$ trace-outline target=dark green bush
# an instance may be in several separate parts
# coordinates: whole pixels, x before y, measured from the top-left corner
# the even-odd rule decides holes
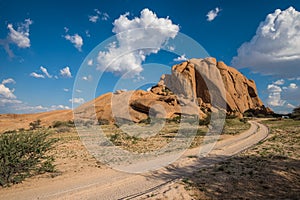
[[[111,123],[106,119],[98,119],[98,124],[101,125],[108,125]]]
[[[53,128],[64,127],[74,127],[74,122],[70,120],[68,121],[57,121],[53,122],[52,128],[53,126]]]
[[[175,117],[170,119],[167,119],[166,122],[171,123],[171,122],[176,123],[180,123],[181,119],[181,116],[179,115]]]
[[[21,132],[17,133],[13,133],[5,134],[0,135],[0,185],[3,186],[9,186],[9,185],[22,182],[26,178],[38,174],[46,172],[54,172],[54,167],[53,162],[54,160],[53,155],[49,155],[48,151],[53,147],[53,145],[57,140],[53,139],[49,139],[49,134],[41,132]]]
[[[145,118],[147,119],[143,119],[138,123],[150,124],[151,122],[151,118],[149,117]]]
[[[30,130],[34,130],[40,128],[41,128],[41,120],[37,119],[39,120],[34,121],[29,124],[30,128]]]
[[[207,117],[203,119],[199,119],[199,124],[200,126],[204,126],[205,125],[206,126],[210,124],[211,117],[211,113],[207,113]]]
[[[291,114],[291,118],[295,120],[300,120],[300,106],[295,108],[294,108],[292,113]]]

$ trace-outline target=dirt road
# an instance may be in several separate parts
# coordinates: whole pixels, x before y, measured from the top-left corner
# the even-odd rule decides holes
[[[114,170],[107,168],[90,168],[84,169],[80,172],[64,175],[49,179],[41,178],[34,181],[26,181],[22,184],[0,190],[0,199],[9,199],[7,200],[20,199],[28,200],[37,199],[137,199],[150,192],[156,190],[165,185],[170,184],[175,180],[185,175],[191,174],[195,170],[200,168],[207,167],[215,163],[225,159],[248,148],[262,140],[267,136],[268,132],[267,127],[255,121],[251,121],[251,128],[243,133],[225,139],[218,142],[210,153],[205,157],[198,159],[199,149],[193,149],[189,150],[178,160],[169,166],[155,172],[151,172],[142,174],[131,174]]]

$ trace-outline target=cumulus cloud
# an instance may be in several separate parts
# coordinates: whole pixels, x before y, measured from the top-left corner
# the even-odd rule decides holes
[[[100,12],[98,9],[94,9],[95,14],[93,15],[88,16],[90,22],[96,23],[99,19],[106,21],[109,19],[109,15],[108,14],[104,12]]]
[[[18,46],[20,48],[28,48],[31,46],[30,41],[29,34],[30,36],[30,28],[29,30],[30,25],[34,22],[30,19],[25,19],[25,22],[18,25],[16,29],[14,28],[13,24],[9,23],[7,26],[8,32],[9,30],[7,37],[4,39],[0,39],[0,45],[4,47],[5,50],[11,58],[12,56],[13,58],[14,54],[10,48],[10,44],[14,44]]]
[[[68,92],[69,92],[69,89],[68,88],[64,88],[63,91]]]
[[[276,106],[274,107],[280,106],[282,106],[287,102],[281,99],[281,94],[282,90],[280,86],[272,84],[269,84],[267,88],[269,93],[269,94],[267,102],[270,106]]]
[[[98,70],[111,72],[117,75],[122,75],[126,74],[127,77],[132,77],[139,74],[143,70],[142,63],[148,55],[158,52],[161,48],[168,40],[170,38],[174,38],[177,34],[179,30],[178,26],[173,24],[169,18],[158,18],[155,13],[146,8],[140,12],[140,16],[133,19],[128,18],[128,13],[122,15],[112,23],[114,26],[113,31],[116,35],[117,41],[112,43],[107,47],[108,51],[100,51],[97,58],[98,64]]]
[[[10,79],[4,79],[0,85],[0,99],[7,99],[5,100],[10,99],[16,99],[16,96],[14,94],[14,89],[11,89],[6,86],[6,84],[13,83],[14,85],[15,81],[13,79],[9,78]]]
[[[18,25],[17,30],[14,29],[12,24],[8,24],[7,27],[9,30],[9,32],[8,37],[11,42],[15,43],[18,47],[22,48],[26,48],[30,47],[29,30],[29,26],[33,23],[32,20],[26,18],[25,23],[22,23],[19,27]]]
[[[178,62],[179,61],[185,61],[189,59],[187,59],[185,54],[182,55],[174,59],[174,61]]]
[[[289,88],[292,89],[297,89],[299,87],[294,83],[290,83]]]
[[[69,67],[68,66],[60,70],[60,74],[62,77],[71,78],[72,76],[71,72]]]
[[[250,41],[243,44],[241,46],[238,50],[238,55],[232,59],[232,65],[238,68],[248,67],[252,71],[267,75],[280,76],[278,77],[288,78],[299,77],[300,75],[299,65],[300,61],[300,12],[296,11],[293,7],[291,7],[283,11],[279,9],[275,10],[275,12],[267,15],[265,21],[261,22],[256,31],[256,35]]]
[[[219,10],[221,9],[217,7],[214,9],[209,11],[206,16],[207,16],[207,21],[213,21],[218,15],[221,10]]]
[[[65,34],[65,39],[71,42],[78,51],[82,51],[81,47],[83,46],[83,40],[81,36],[76,33],[77,34],[71,35],[67,34],[66,36]]]
[[[73,98],[68,100],[70,101],[70,102],[74,104],[81,104],[85,102],[86,101],[82,98]]]
[[[299,98],[300,100],[300,88],[299,88],[297,83],[295,82],[289,82],[283,79],[280,79],[268,85],[267,90],[269,94],[267,99],[267,103],[275,112],[282,113],[290,113],[295,106],[300,104]]]
[[[274,84],[279,85],[283,85],[285,83],[284,79],[280,79],[276,81],[275,80]]]

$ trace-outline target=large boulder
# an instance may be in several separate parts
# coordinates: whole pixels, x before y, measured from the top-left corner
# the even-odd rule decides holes
[[[263,104],[258,95],[258,94],[254,80],[249,80],[237,70],[228,66],[223,62],[217,62],[215,58],[208,58],[204,59],[192,59],[172,67],[172,75],[163,75],[158,85],[163,85],[178,95],[183,95],[194,100],[200,105],[198,106],[206,108],[211,105],[218,107],[225,102],[227,113],[240,116],[246,111],[250,109],[258,109],[262,108]]]

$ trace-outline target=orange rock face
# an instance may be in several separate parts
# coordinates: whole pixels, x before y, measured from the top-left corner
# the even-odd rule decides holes
[[[256,109],[261,108],[263,104],[259,97],[254,80],[249,80],[237,70],[228,66],[223,62],[217,62],[215,58],[207,58],[205,59],[192,59],[172,67],[172,75],[165,75],[161,77],[160,84],[169,88],[177,94],[181,94],[198,102],[200,107],[205,107],[205,108],[213,103],[218,106],[218,102],[225,101],[227,106],[226,107],[228,114],[232,114],[240,116],[241,114],[250,109]],[[217,93],[214,92],[218,90],[223,90],[225,95],[222,97]]]

